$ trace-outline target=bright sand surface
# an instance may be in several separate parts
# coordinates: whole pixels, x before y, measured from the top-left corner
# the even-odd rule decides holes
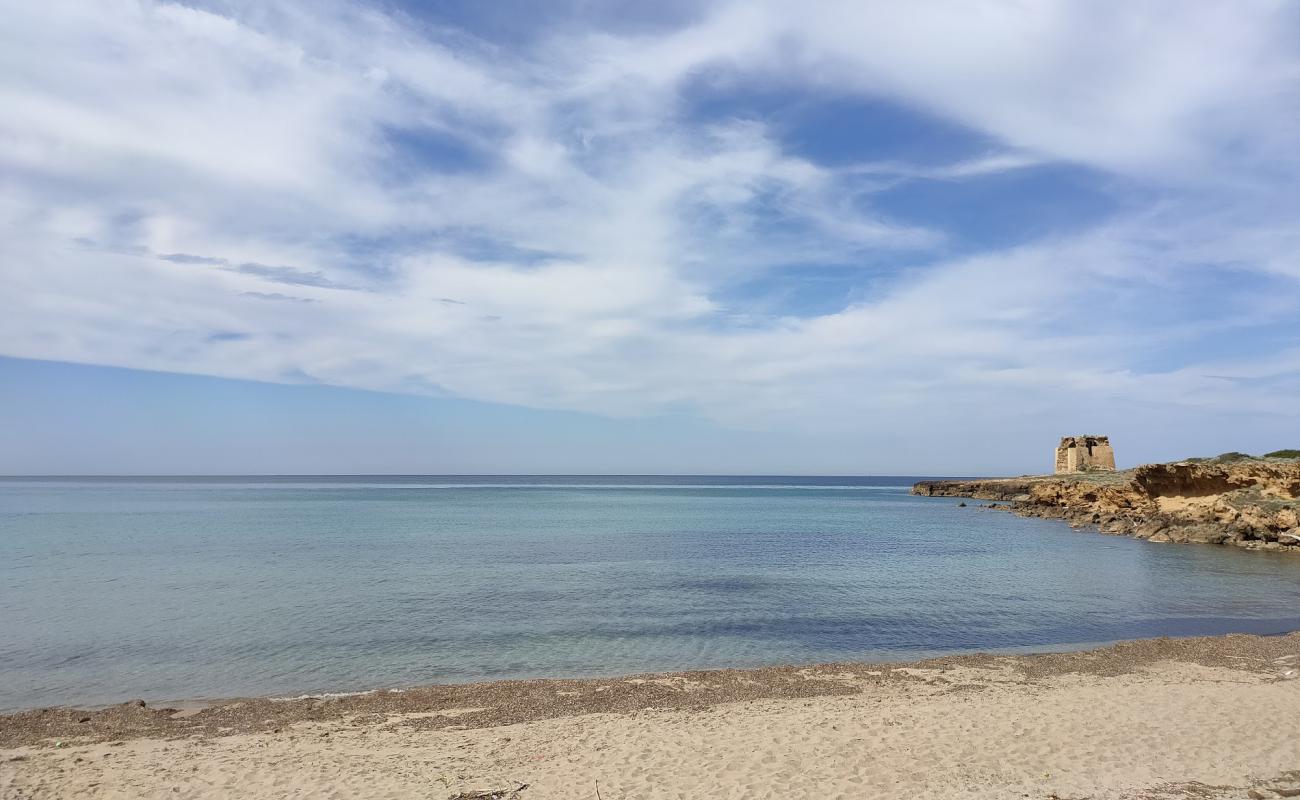
[[[39,798],[451,798],[465,792],[517,788],[516,799],[581,798],[630,798],[1143,798],[1300,796],[1300,680],[1296,680],[1298,636],[1294,634],[1269,640],[1243,636],[1195,641],[1212,643],[1238,639],[1267,643],[1265,650],[1222,649],[1211,659],[1195,648],[1166,659],[1156,641],[1148,654],[1119,669],[1091,669],[1095,654],[938,660],[914,665],[833,665],[780,672],[785,681],[839,682],[853,694],[759,698],[694,707],[670,704],[622,712],[553,717],[457,730],[456,718],[472,719],[482,708],[449,708],[409,713],[340,712],[338,716],[287,723],[278,729],[55,745],[47,739],[0,751],[0,796],[7,800]],[[652,681],[686,698],[715,673],[690,673],[678,676],[591,681],[591,692],[617,691],[629,681]],[[1043,658],[1053,658],[1051,670],[1035,667]],[[733,671],[729,680],[744,682],[746,673]]]

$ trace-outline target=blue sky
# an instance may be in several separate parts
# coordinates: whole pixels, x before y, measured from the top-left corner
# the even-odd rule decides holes
[[[1043,470],[1058,435],[1109,432],[1122,463],[1300,444],[1300,12],[1293,3],[1064,2],[564,3],[0,1],[0,271],[0,472],[693,472],[965,474]]]

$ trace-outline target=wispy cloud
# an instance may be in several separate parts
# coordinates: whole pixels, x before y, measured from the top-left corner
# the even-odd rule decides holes
[[[284,266],[272,266],[250,262],[246,262],[229,268],[243,274],[256,276],[268,281],[293,286],[311,286],[325,288],[338,288],[337,284],[325,277],[321,271],[307,271],[292,267]]]
[[[732,426],[885,430],[910,422],[950,429],[1037,412],[1086,419],[1111,407],[1240,410],[1296,418],[1294,371],[1251,382],[1208,377],[1237,375],[1235,355],[1293,360],[1300,292],[1296,181],[1300,176],[1300,65],[1293,46],[1298,14],[1289,3],[819,3],[796,12],[787,3],[716,3],[652,32],[563,25],[514,51],[443,25],[341,3],[258,6],[55,0],[39,4],[7,2],[0,51],[0,273],[0,354],[272,380],[320,382],[622,415],[688,411]],[[833,164],[793,150],[763,115],[700,122],[680,114],[682,87],[703,70],[720,68],[793,91],[865,97],[923,111],[993,143],[985,155],[938,165],[896,160]],[[917,223],[889,215],[881,191],[915,181],[973,181],[1065,163],[1093,171],[1120,186],[1114,214],[1102,223],[983,252],[957,252],[943,215]],[[738,298],[732,290],[791,267],[852,271],[855,288],[837,307],[811,315]]]
[[[222,258],[195,255],[182,253],[170,253],[157,255],[162,260],[174,263],[186,264],[224,265],[229,263]]]
[[[246,297],[257,298],[266,300],[296,302],[305,303],[318,302],[307,298],[297,297],[276,292],[269,292],[245,291],[240,293],[241,296]]]

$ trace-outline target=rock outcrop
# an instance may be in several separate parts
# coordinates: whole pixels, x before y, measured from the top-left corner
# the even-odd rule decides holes
[[[1146,465],[1126,471],[997,479],[921,481],[912,488],[913,495],[949,496],[1008,502],[1008,509],[1024,516],[1062,519],[1077,527],[1092,525],[1106,533],[1128,535],[1157,542],[1197,542],[1235,545],[1255,549],[1300,551],[1300,459],[1236,458]]]

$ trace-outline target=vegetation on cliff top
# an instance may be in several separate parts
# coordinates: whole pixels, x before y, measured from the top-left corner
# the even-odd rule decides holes
[[[1245,453],[1234,451],[1227,452],[1214,457],[1207,458],[1203,457],[1195,457],[1184,460],[1190,463],[1196,463],[1225,464],[1243,461],[1275,458],[1290,459],[1300,458],[1300,450],[1294,449],[1282,449],[1267,453],[1262,456],[1255,456]]]

